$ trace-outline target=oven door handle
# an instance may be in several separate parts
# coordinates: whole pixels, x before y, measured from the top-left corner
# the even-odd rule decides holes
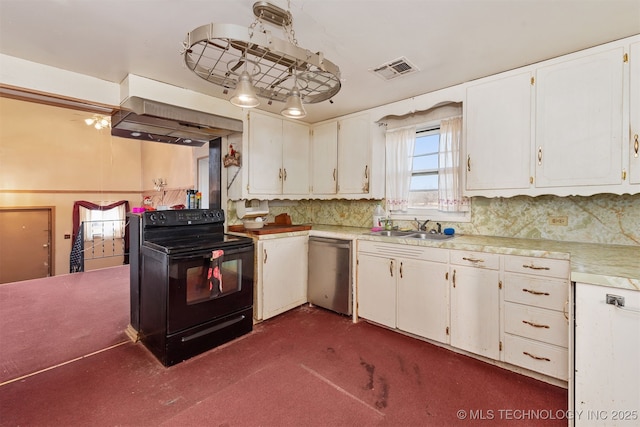
[[[210,250],[193,252],[188,254],[184,254],[174,255],[170,258],[177,261],[182,260],[192,260],[196,258],[201,257],[204,259],[210,259],[214,250],[223,250],[223,257],[227,258],[227,257],[232,255],[250,252],[253,253],[254,249],[253,245],[248,246],[240,247],[235,247],[231,249],[224,249],[224,247],[217,248],[213,248]]]
[[[174,255],[170,256],[171,261],[193,260],[197,258],[207,259],[207,260],[211,258],[212,256],[212,251],[209,251],[205,252],[201,252],[186,254]]]

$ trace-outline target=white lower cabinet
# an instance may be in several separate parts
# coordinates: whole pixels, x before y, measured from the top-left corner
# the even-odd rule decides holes
[[[500,255],[475,252],[451,251],[451,322],[450,341],[452,346],[492,359],[500,360],[500,276],[499,267]]]
[[[575,397],[575,426],[637,426],[640,421],[640,292],[636,290],[615,288],[581,283],[575,283],[575,379],[574,383]],[[612,297],[623,302],[624,306],[617,306],[611,303]]]
[[[447,342],[447,332],[449,315],[448,306],[448,251],[442,249],[364,241],[360,241],[358,252],[358,316],[380,324],[441,342]]]
[[[556,378],[567,381],[569,374],[568,340],[569,334],[569,317],[568,313],[570,268],[568,260],[561,260],[514,256],[504,256],[504,262],[503,349],[503,361]]]
[[[256,292],[257,296],[256,313],[257,320],[265,320],[303,304],[307,301],[308,247],[308,236],[301,236],[285,237],[258,241],[256,258],[257,268]]]
[[[392,328],[396,328],[396,261],[395,259],[368,253],[358,253],[358,288],[357,292],[358,304],[358,316]]]
[[[569,322],[570,262],[566,260],[436,248],[361,240],[358,244],[357,296],[359,317],[491,359],[503,362],[564,381],[569,381]]]

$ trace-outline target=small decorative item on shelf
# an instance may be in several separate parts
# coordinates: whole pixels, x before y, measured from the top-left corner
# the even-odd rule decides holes
[[[235,166],[240,167],[241,163],[241,159],[240,161],[241,156],[239,152],[235,150],[232,144],[229,147],[229,153],[224,156],[224,160],[223,161],[224,167]]]

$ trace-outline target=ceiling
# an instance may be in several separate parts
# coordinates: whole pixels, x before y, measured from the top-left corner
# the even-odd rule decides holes
[[[312,123],[404,99],[640,33],[640,0],[289,0],[272,0],[273,4],[292,11],[294,32],[299,45],[314,52],[320,51],[341,69],[342,89],[332,100],[306,106],[308,114],[305,121]],[[248,27],[254,20],[252,9],[254,0],[74,0],[0,0],[0,53],[118,83],[131,74],[227,99],[217,87],[201,79],[187,69],[180,53],[187,32],[208,22],[237,24]],[[403,56],[421,71],[387,81],[368,70]],[[282,108],[281,102],[270,106],[263,102],[259,109],[276,112]],[[281,29],[265,24],[275,37],[286,39]]]

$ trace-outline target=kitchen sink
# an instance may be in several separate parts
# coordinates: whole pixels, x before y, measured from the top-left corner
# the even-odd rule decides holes
[[[431,233],[422,232],[418,233],[414,233],[409,236],[406,237],[427,240],[446,240],[450,239],[454,237],[454,235],[448,235],[436,233]]]
[[[384,230],[367,233],[372,236],[395,237],[406,238],[426,240],[446,240],[450,239],[454,237],[454,235],[447,235],[443,234],[422,232],[410,231],[388,230]]]
[[[396,237],[407,237],[416,233],[414,231],[410,231],[388,230],[382,230],[380,231],[375,231],[368,234],[375,236]]]

